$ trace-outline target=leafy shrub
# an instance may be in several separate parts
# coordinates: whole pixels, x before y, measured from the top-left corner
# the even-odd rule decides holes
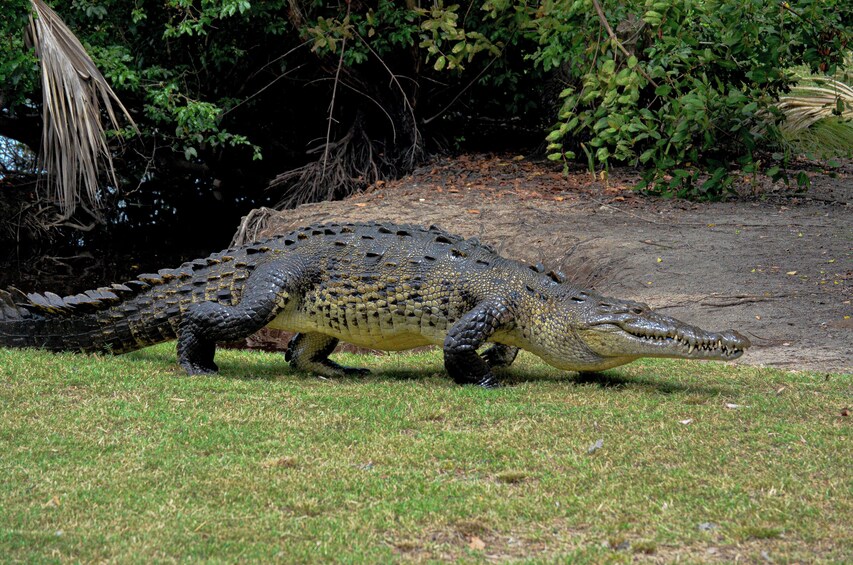
[[[788,69],[801,63],[822,71],[832,71],[840,61],[846,48],[853,9],[848,2],[832,0],[805,0],[791,4],[768,3],[762,0],[632,0],[617,3],[594,0],[560,0],[547,3],[548,9],[529,10],[528,32],[539,37],[539,48],[530,57],[545,68],[567,66],[572,80],[561,93],[562,102],[557,123],[548,135],[550,159],[567,161],[583,150],[591,166],[607,167],[612,161],[647,167],[642,186],[659,194],[718,199],[731,187],[733,165],[751,173],[758,165],[757,151],[773,141],[768,119],[779,114],[773,106],[778,96],[787,90],[794,78]]]

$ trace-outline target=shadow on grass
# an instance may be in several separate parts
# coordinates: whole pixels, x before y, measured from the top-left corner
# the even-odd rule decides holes
[[[502,385],[510,387],[528,383],[563,383],[568,386],[596,386],[617,391],[624,389],[643,389],[660,394],[685,394],[718,395],[728,392],[722,388],[697,385],[687,385],[668,380],[664,376],[658,379],[639,376],[625,376],[616,371],[575,373],[525,367],[521,368],[500,369],[496,372]],[[371,373],[361,376],[350,376],[337,379],[326,379],[310,373],[295,370],[281,357],[270,361],[259,359],[255,362],[243,360],[221,359],[217,361],[220,368],[219,377],[237,380],[263,380],[270,381],[286,377],[314,380],[324,380],[349,384],[368,382],[446,380],[449,385],[453,383],[440,363],[431,363],[421,368],[402,368],[396,367],[370,368]],[[183,377],[183,371],[177,365],[174,359],[167,359],[162,352],[141,350],[128,354],[139,359],[163,365],[165,370],[170,370]]]
[[[585,372],[572,374],[568,380],[577,385],[597,385],[602,388],[620,389],[625,388],[643,388],[666,394],[686,393],[708,395],[718,395],[728,392],[718,387],[712,387],[700,385],[686,385],[669,380],[664,377],[657,379],[633,376],[629,377],[622,376],[617,372]]]

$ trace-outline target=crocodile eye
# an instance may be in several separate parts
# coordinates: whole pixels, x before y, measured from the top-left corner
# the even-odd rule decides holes
[[[631,313],[639,315],[644,313],[644,309],[642,307],[636,306],[632,306],[629,310]]]

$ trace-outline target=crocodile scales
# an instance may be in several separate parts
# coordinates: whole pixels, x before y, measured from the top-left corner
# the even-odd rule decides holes
[[[558,369],[586,372],[600,371],[646,357],[732,360],[740,357],[750,342],[735,331],[709,332],[650,310],[644,303],[608,298],[572,285],[561,273],[507,259],[474,238],[464,239],[437,228],[374,222],[314,225],[253,244],[233,248],[158,273],[141,275],[135,280],[70,296],[0,291],[0,346],[41,348],[54,351],[105,351],[123,353],[176,338],[179,365],[190,375],[216,372],[215,343],[239,340],[266,326],[296,332],[285,356],[294,368],[330,377],[367,372],[339,365],[328,358],[339,340],[374,349],[401,350],[431,344],[443,346],[445,368],[456,382],[491,387],[499,383],[491,369],[511,364],[520,348],[531,352]],[[486,341],[494,345],[479,354]]]

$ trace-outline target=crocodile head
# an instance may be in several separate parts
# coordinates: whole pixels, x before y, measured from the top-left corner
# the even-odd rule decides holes
[[[749,339],[732,330],[717,332],[707,331],[653,311],[646,305],[641,303],[607,298],[591,293],[574,294],[565,306],[569,327],[564,329],[562,342],[559,347],[550,349],[560,352],[546,361],[559,368],[582,371],[598,371],[628,363],[640,357],[655,357],[718,360],[728,361],[739,358],[750,345]]]

